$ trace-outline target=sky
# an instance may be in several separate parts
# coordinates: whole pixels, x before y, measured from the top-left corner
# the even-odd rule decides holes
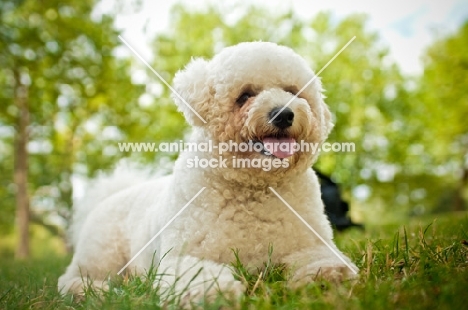
[[[321,11],[329,11],[339,19],[353,13],[366,13],[369,17],[369,27],[379,33],[381,39],[390,49],[391,57],[397,62],[404,73],[411,74],[417,74],[422,71],[421,56],[425,48],[440,35],[448,34],[454,31],[468,19],[468,0],[406,0],[382,1],[362,0],[352,1],[336,0],[318,1],[296,0],[263,0],[251,1],[241,0],[236,2],[248,5],[253,3],[270,8],[274,8],[274,12],[288,11],[291,7],[300,18],[309,19]],[[149,39],[157,33],[168,29],[170,18],[170,8],[177,3],[182,3],[190,8],[202,9],[211,3],[218,6],[224,1],[201,0],[181,1],[142,0],[142,10],[133,10],[129,7],[122,9],[123,13],[119,13],[116,19],[116,27],[123,31],[122,35],[146,60],[151,60],[151,52],[149,48]],[[96,10],[99,13],[108,12],[112,6],[115,0],[103,0]]]

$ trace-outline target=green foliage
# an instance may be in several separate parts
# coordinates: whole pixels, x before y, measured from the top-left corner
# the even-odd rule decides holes
[[[113,28],[113,19],[107,15],[97,19],[90,18],[95,1],[50,1],[46,2],[27,1],[8,1],[0,3],[0,13],[2,17],[0,51],[0,94],[3,107],[0,111],[0,125],[7,136],[2,141],[0,168],[8,192],[3,191],[2,213],[11,214],[13,189],[11,185],[12,179],[13,150],[12,143],[19,114],[14,103],[19,86],[26,88],[30,122],[29,131],[29,184],[33,209],[44,208],[48,211],[52,209],[61,216],[67,216],[67,210],[71,204],[72,191],[71,178],[73,173],[92,175],[100,169],[107,169],[122,155],[104,153],[109,142],[102,134],[106,126],[112,126],[125,135],[138,121],[138,116],[123,118],[135,106],[142,89],[131,83],[129,61],[116,58],[112,54],[118,43],[117,33]],[[10,220],[1,224],[2,228],[11,227],[10,215],[1,218]]]
[[[446,164],[446,154],[450,155],[458,164],[464,161],[463,157],[468,153],[467,121],[468,117],[468,92],[466,86],[468,82],[468,46],[468,22],[461,27],[458,32],[447,37],[438,40],[428,49],[424,59],[425,69],[421,80],[419,92],[424,105],[424,112],[422,120],[431,130],[424,138],[436,141],[429,151],[434,154],[436,160],[441,163]],[[450,141],[445,137],[451,137]]]
[[[466,259],[468,252],[468,217],[462,218],[452,215],[433,220],[407,222],[405,228],[399,228],[395,225],[383,226],[369,226],[366,232],[359,230],[350,231],[337,236],[338,246],[354,260],[361,270],[359,279],[355,282],[347,282],[339,285],[325,282],[316,282],[297,289],[288,288],[288,281],[283,266],[276,266],[268,260],[269,254],[265,253],[266,262],[263,269],[251,270],[238,261],[233,261],[234,271],[247,286],[247,292],[238,302],[221,296],[214,301],[203,305],[203,309],[219,309],[220,305],[227,308],[256,309],[425,309],[431,308],[444,309],[462,309],[468,301],[465,291],[468,284],[468,265]],[[56,288],[57,278],[63,271],[69,258],[49,257],[45,259],[36,259],[25,263],[3,258],[0,263],[0,309],[24,309],[28,308],[51,309],[71,307],[75,309],[158,309],[177,308],[180,298],[173,296],[167,301],[161,303],[161,291],[157,284],[160,274],[156,266],[149,269],[146,276],[140,277],[130,276],[112,280],[108,293],[89,288],[87,295],[80,298],[59,295]]]
[[[427,51],[424,58],[425,67],[415,97],[417,103],[419,107],[420,117],[418,121],[424,128],[424,134],[419,138],[424,146],[424,155],[425,173],[439,176],[439,179],[447,180],[443,184],[433,187],[446,192],[445,199],[440,202],[439,210],[461,210],[466,209],[468,178],[468,90],[466,86],[468,82],[468,21],[458,31],[444,38],[439,38]]]

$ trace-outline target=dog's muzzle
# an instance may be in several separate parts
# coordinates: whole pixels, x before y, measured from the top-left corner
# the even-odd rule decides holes
[[[269,118],[273,126],[277,128],[276,133],[268,136],[263,137],[255,141],[262,143],[263,147],[262,154],[276,157],[282,159],[292,156],[295,152],[294,145],[296,144],[296,140],[287,134],[287,129],[293,125],[294,117],[294,113],[291,109],[287,107],[281,111],[282,107],[278,107],[271,110],[268,114]]]

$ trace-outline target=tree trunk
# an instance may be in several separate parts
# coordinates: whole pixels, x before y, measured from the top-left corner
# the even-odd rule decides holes
[[[15,164],[14,167],[14,180],[16,187],[16,214],[17,230],[19,238],[16,253],[16,258],[23,259],[29,257],[29,199],[27,187],[28,179],[28,154],[27,150],[28,136],[29,112],[28,107],[28,90],[27,85],[21,85],[20,82],[19,74],[16,74],[16,78],[17,85],[15,97],[15,102],[18,109],[18,114],[16,130],[14,157]]]

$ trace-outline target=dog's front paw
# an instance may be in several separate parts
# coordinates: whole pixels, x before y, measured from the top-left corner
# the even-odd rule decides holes
[[[323,280],[336,283],[343,282],[343,281],[356,279],[358,276],[358,269],[355,265],[349,266],[342,264],[318,266],[317,264],[312,263],[297,270],[293,275],[292,280],[292,284],[294,287],[301,286],[314,281],[319,281]]]
[[[227,299],[234,300],[239,298],[245,291],[245,286],[239,281],[229,281],[223,282],[217,281],[211,284],[197,285],[189,288],[182,294],[181,303],[180,305],[184,308],[190,309],[194,306],[202,306],[207,303],[211,303],[215,301],[218,297],[223,297]]]
[[[219,297],[223,297],[229,300],[237,299],[245,290],[244,285],[235,279],[230,268],[226,266],[212,261],[203,260],[189,256],[185,256],[179,259],[180,266],[177,274],[172,266],[165,268],[163,265],[164,274],[155,285],[158,286],[163,296],[168,296],[162,299],[175,299],[179,301],[182,308],[190,308],[213,302]]]

